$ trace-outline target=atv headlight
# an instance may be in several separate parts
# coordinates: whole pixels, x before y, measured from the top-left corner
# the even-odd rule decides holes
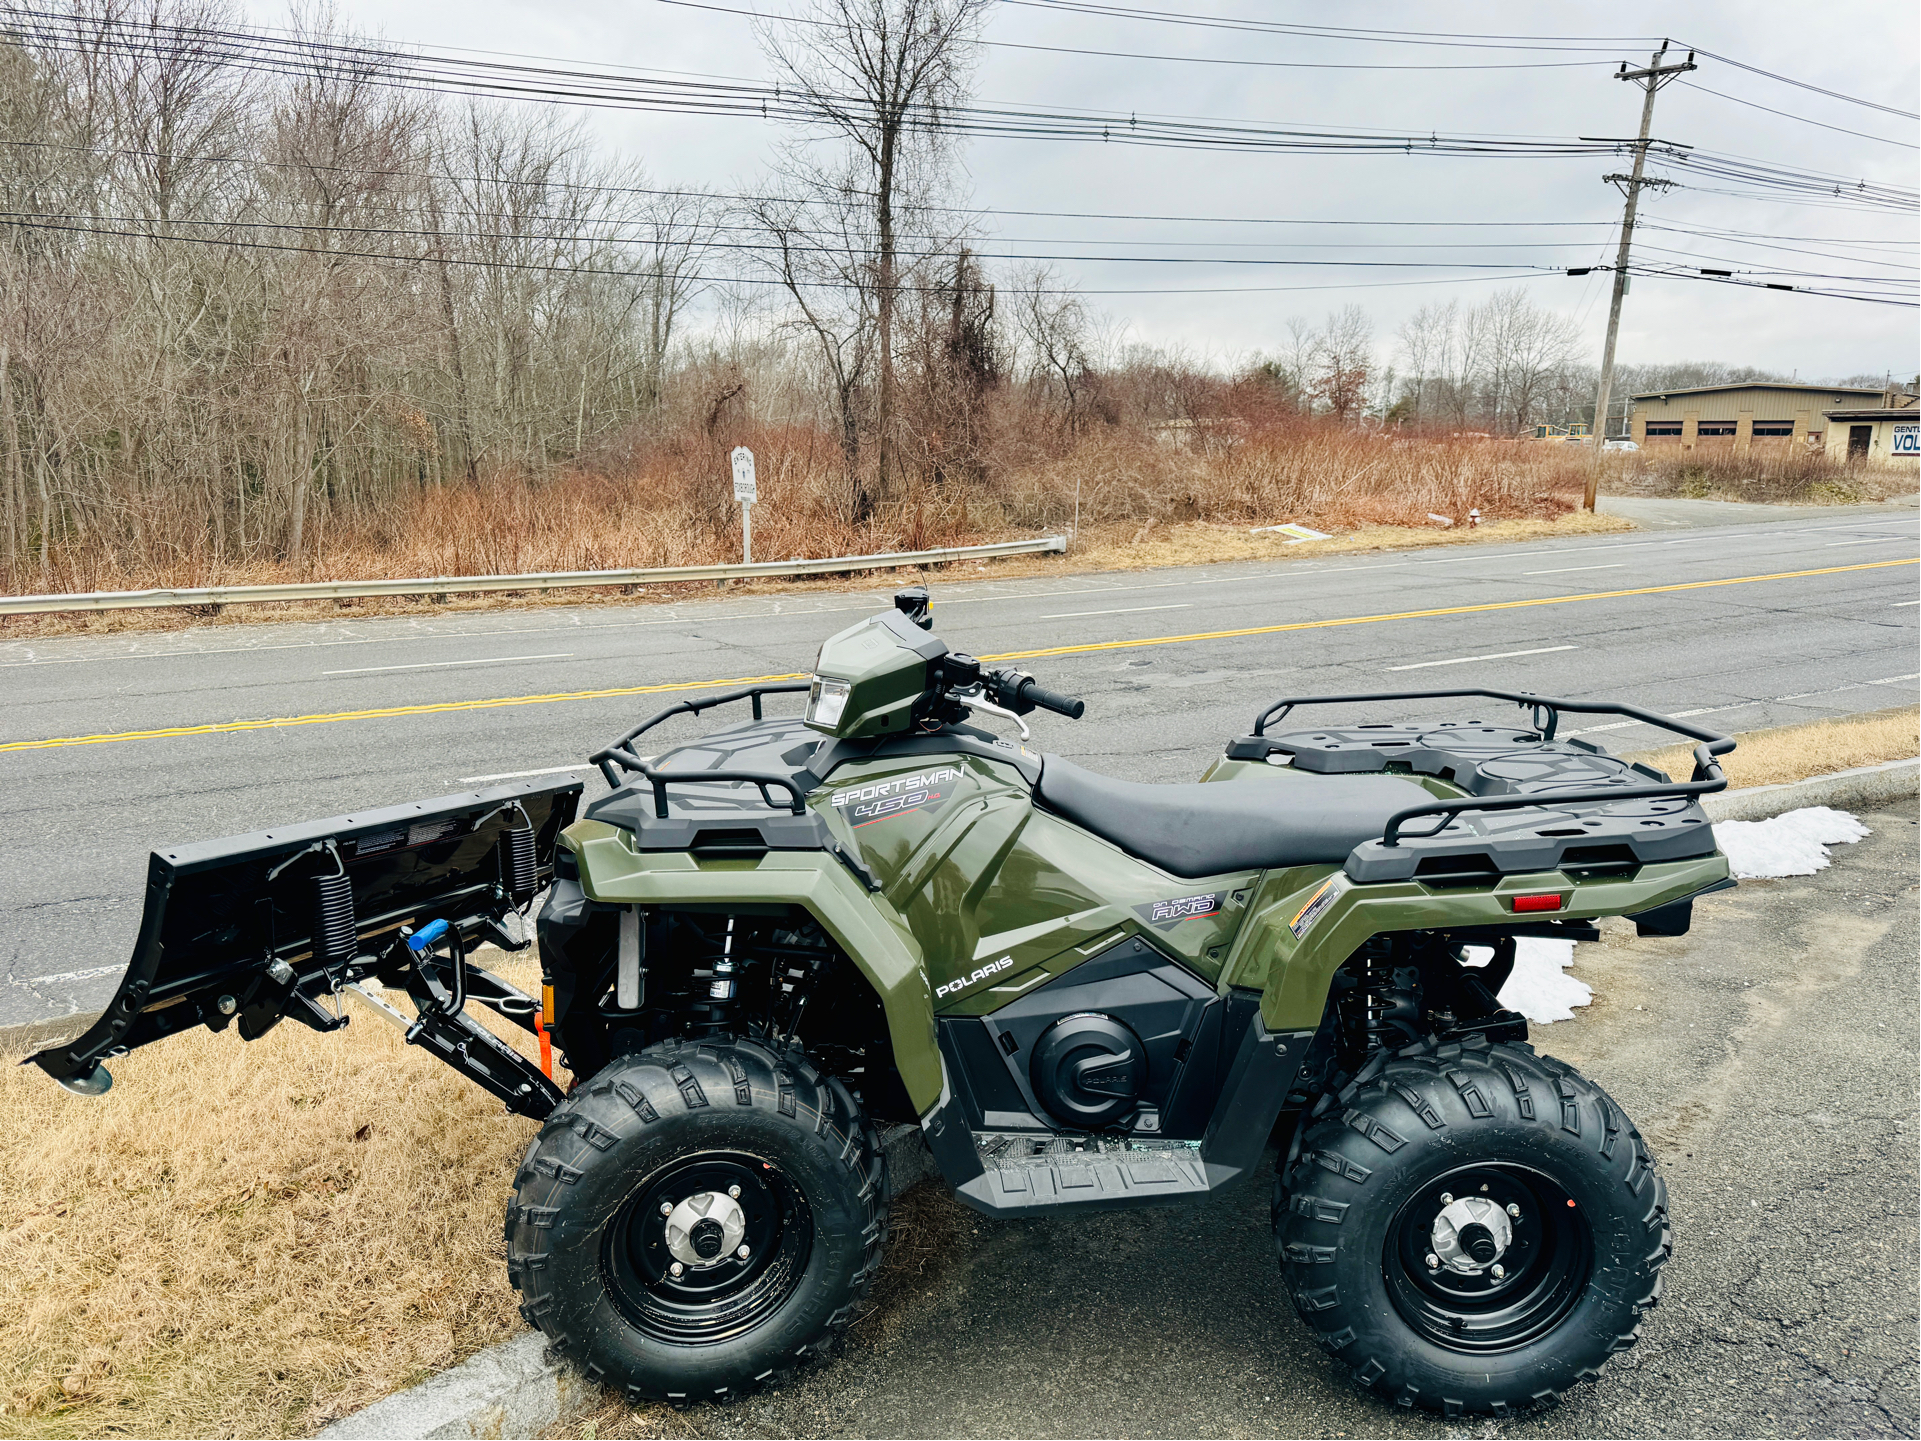
[[[830,729],[839,726],[852,688],[848,682],[816,676],[812,680],[806,720],[810,723]]]

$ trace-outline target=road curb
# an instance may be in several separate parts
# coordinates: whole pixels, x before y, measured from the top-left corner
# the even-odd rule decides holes
[[[1790,783],[1744,788],[1706,797],[1701,804],[1712,821],[1754,821],[1796,809],[1815,806],[1845,807],[1867,805],[1914,796],[1921,792],[1921,758],[1908,758],[1846,770]]]
[[[465,1441],[471,1438],[533,1437],[554,1424],[591,1406],[601,1390],[549,1352],[544,1335],[526,1331],[423,1383],[375,1403],[319,1431],[317,1441]],[[936,1171],[919,1128],[903,1124],[884,1128],[880,1139],[888,1158],[890,1200]]]

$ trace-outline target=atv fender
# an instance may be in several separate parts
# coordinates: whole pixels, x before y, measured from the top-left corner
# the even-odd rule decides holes
[[[1224,970],[1223,985],[1261,991],[1261,1020],[1270,1031],[1311,1030],[1321,1022],[1335,971],[1373,935],[1422,930],[1472,933],[1480,927],[1507,933],[1551,934],[1548,924],[1518,929],[1529,919],[1514,912],[1515,895],[1554,892],[1562,900],[1550,923],[1557,927],[1572,922],[1586,931],[1569,939],[1593,939],[1585,925],[1600,917],[1657,911],[1729,882],[1726,856],[1719,854],[1641,866],[1633,876],[1572,880],[1561,870],[1499,877],[1486,890],[1438,889],[1414,880],[1358,885],[1335,866],[1298,867],[1266,874]]]
[[[753,859],[701,859],[684,852],[640,852],[628,832],[600,821],[582,820],[561,833],[560,844],[575,854],[581,888],[590,900],[613,905],[694,906],[723,910],[749,906],[796,906],[810,913],[872,986],[882,1002],[898,1072],[917,1113],[924,1115],[942,1100],[943,1072],[936,1039],[933,1000],[920,946],[896,910],[881,894],[868,892],[847,866],[825,850],[773,850]]]

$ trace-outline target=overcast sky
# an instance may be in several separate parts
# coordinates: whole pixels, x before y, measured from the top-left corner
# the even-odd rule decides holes
[[[1645,65],[1650,45],[1613,42],[1662,34],[1807,83],[1909,112],[1919,109],[1917,10],[1880,0],[1586,6],[1498,3],[1449,8],[1385,0],[1332,18],[1384,28],[1545,37],[1602,48],[1561,53],[1280,36],[1065,12],[1022,0],[1005,0],[991,13],[975,93],[981,102],[1337,127],[1540,136],[1633,136],[1642,92],[1610,77],[1620,59]],[[1592,156],[1546,159],[1221,154],[1056,140],[965,141],[963,179],[974,204],[994,210],[1094,211],[1185,217],[1168,223],[989,215],[983,248],[992,254],[1111,255],[1120,253],[1577,266],[1612,258],[1622,203],[1601,175],[1627,162]],[[1229,361],[1280,342],[1287,318],[1358,302],[1371,314],[1385,359],[1400,321],[1423,302],[1475,299],[1508,283],[1577,318],[1600,352],[1608,276],[1486,281],[1465,270],[1058,261],[1059,272],[1091,292],[1175,288],[1242,293],[1102,294],[1092,300],[1135,338]],[[654,0],[336,0],[345,25],[386,39],[714,76],[771,79],[746,16]],[[1918,368],[1916,310],[1691,281],[1637,277],[1626,305],[1619,359],[1632,363],[1714,359],[1823,377]],[[1915,187],[1917,123],[1704,58],[1698,72],[1660,92],[1655,135],[1782,166]],[[1674,190],[1643,201],[1648,225],[1740,230],[1775,247],[1647,229],[1637,233],[1637,257],[1707,265],[1915,279],[1916,216]],[[768,164],[780,128],[757,119],[581,110],[592,130],[669,185],[751,186]],[[1290,0],[1135,0],[1156,11],[1319,24],[1331,9]],[[1397,66],[1588,62],[1551,69],[1287,69],[1270,62]],[[1416,222],[1389,226],[1202,223],[1199,217]],[[718,5],[782,15],[806,0],[713,0]],[[284,24],[282,4],[247,0],[256,23]],[[1021,46],[1123,51],[1160,58],[1108,58]],[[1881,250],[1844,243],[1900,241]]]

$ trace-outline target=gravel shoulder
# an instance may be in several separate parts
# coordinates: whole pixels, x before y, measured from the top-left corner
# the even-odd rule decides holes
[[[988,1223],[929,1185],[908,1193],[877,1299],[836,1362],[783,1389],[729,1408],[605,1408],[555,1434],[578,1436],[1915,1436],[1917,1429],[1916,805],[1908,802],[1865,814],[1872,836],[1836,850],[1833,868],[1810,878],[1752,882],[1699,903],[1691,936],[1639,941],[1622,921],[1578,955],[1574,972],[1596,988],[1596,1000],[1575,1021],[1536,1029],[1537,1047],[1580,1066],[1621,1102],[1651,1141],[1670,1185],[1677,1243],[1663,1306],[1650,1317],[1642,1343],[1557,1407],[1509,1422],[1454,1425],[1366,1398],[1314,1344],[1280,1290],[1270,1245],[1264,1177],[1198,1207],[1019,1222]]]

